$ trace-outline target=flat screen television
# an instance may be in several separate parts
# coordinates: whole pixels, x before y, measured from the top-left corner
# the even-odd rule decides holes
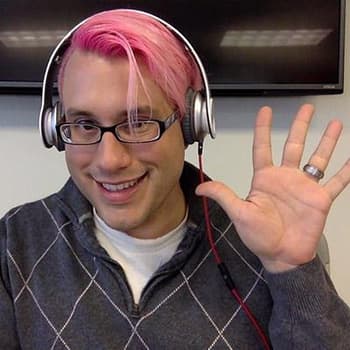
[[[218,1],[180,0],[157,1],[153,0],[70,0],[51,1],[32,0],[0,0],[0,93],[40,93],[42,80],[47,60],[55,45],[65,33],[84,18],[98,11],[116,8],[134,8],[151,12],[167,21],[183,33],[194,47],[202,59],[213,95],[255,95],[338,94],[343,92],[343,78],[345,27],[345,0],[295,0],[291,1],[275,0],[222,0]]]

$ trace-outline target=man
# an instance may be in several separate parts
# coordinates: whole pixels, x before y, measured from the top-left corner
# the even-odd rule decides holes
[[[266,106],[259,111],[256,124],[253,150],[254,172],[251,191],[243,201],[223,184],[211,181],[199,185],[198,170],[184,162],[185,145],[181,123],[186,113],[186,95],[201,88],[199,69],[180,40],[164,25],[148,15],[131,11],[116,10],[95,15],[77,29],[60,65],[59,80],[60,99],[64,113],[56,128],[59,140],[63,145],[71,178],[60,192],[42,200],[13,209],[0,222],[1,281],[0,288],[0,349],[219,349],[345,349],[350,347],[350,311],[337,295],[316,253],[318,243],[332,202],[350,181],[350,162],[346,163],[336,175],[323,184],[319,183],[341,131],[341,124],[336,121],[330,123],[304,171],[299,168],[305,139],[313,111],[309,104],[301,107],[290,130],[280,167],[273,165],[270,146],[271,110]],[[211,197],[209,212],[215,244],[207,242],[201,195]],[[223,273],[223,280],[216,263]]]

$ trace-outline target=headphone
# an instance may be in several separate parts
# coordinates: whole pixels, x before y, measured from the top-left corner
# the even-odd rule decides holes
[[[153,15],[143,11],[127,9],[123,11],[140,13],[150,17],[156,20],[162,24],[176,36],[184,45],[193,58],[199,69],[203,83],[203,90],[197,91],[189,89],[186,94],[186,111],[181,123],[184,140],[186,145],[196,142],[201,142],[208,134],[215,139],[215,120],[213,116],[213,100],[210,95],[209,85],[206,73],[203,65],[198,55],[188,40],[174,27],[162,19]],[[61,101],[53,102],[53,89],[56,73],[62,58],[70,43],[71,38],[77,29],[91,17],[89,17],[78,24],[66,34],[54,49],[49,59],[45,70],[42,89],[41,107],[39,117],[39,127],[41,136],[45,147],[50,148],[54,145],[58,151],[63,151],[65,146],[57,132],[57,127],[64,119],[64,113]]]

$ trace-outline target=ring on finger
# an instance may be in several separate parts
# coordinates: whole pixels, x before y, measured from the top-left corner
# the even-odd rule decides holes
[[[303,171],[313,177],[317,179],[318,180],[322,179],[324,176],[324,172],[315,166],[314,166],[310,164],[306,164],[303,168]]]

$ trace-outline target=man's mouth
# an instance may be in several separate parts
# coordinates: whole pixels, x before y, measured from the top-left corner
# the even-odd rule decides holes
[[[146,173],[140,177],[136,179],[131,180],[126,182],[116,184],[106,183],[101,183],[101,186],[105,189],[110,192],[117,192],[132,188],[133,187],[135,186],[146,177]]]

